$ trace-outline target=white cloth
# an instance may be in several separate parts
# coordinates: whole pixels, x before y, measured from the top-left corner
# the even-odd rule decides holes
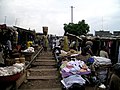
[[[66,72],[70,72],[74,74],[75,74],[80,71],[80,69],[86,64],[84,62],[79,60],[74,60],[76,61],[71,61],[67,62],[67,65],[61,70],[64,70]],[[69,68],[68,69],[68,67],[69,67]]]
[[[65,78],[62,80],[61,81],[63,85],[67,88],[70,88],[68,87],[72,86],[72,84],[77,83],[81,85],[85,84],[86,81],[80,76],[82,75],[73,75],[68,77],[66,78]]]
[[[93,57],[95,61],[94,64],[99,65],[107,65],[111,64],[111,60],[107,58],[104,57],[94,56]]]

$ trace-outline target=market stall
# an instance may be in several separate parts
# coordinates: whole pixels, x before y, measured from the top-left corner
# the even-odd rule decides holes
[[[24,71],[25,64],[23,63],[16,63],[10,66],[2,67],[0,67],[0,86],[1,90],[6,90],[8,88],[12,88],[12,90],[13,90],[13,87],[15,89],[16,88],[16,84],[18,84],[17,81],[19,79],[25,74],[25,69]],[[25,79],[25,76],[24,77]]]
[[[82,86],[86,85],[91,84],[96,86],[97,85],[99,87],[106,88],[107,84],[106,83],[109,75],[109,71],[112,65],[111,59],[106,58],[98,56],[91,56],[90,53],[88,53],[89,48],[87,46],[86,48],[86,44],[88,44],[92,46],[93,45],[92,40],[86,40],[90,42],[85,43],[85,44],[84,48],[83,46],[80,51],[75,50],[75,49],[70,46],[67,47],[71,48],[67,51],[66,51],[63,49],[61,49],[59,55],[57,56],[58,66],[59,67],[58,70],[60,71],[61,77],[61,82],[64,88],[68,89],[69,88],[75,83],[78,83],[78,85]],[[70,43],[69,45],[71,45]],[[55,51],[54,53],[56,53]],[[102,87],[103,86],[105,87]]]

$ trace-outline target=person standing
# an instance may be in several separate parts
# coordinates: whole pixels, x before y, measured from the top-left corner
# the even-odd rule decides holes
[[[43,45],[44,51],[47,51],[48,45],[48,39],[47,35],[43,35]]]
[[[10,39],[8,39],[6,44],[8,48],[9,56],[10,58],[12,54],[12,45]]]
[[[61,50],[59,37],[56,37],[54,49],[53,47],[53,53],[55,53],[59,56],[60,53],[61,55]]]

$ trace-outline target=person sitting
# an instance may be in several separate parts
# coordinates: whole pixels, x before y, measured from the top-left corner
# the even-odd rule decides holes
[[[88,48],[84,47],[81,52],[82,53],[77,56],[76,57],[77,60],[81,60],[85,62],[86,64],[87,60],[92,56],[87,52],[88,50]]]
[[[108,54],[106,50],[106,46],[103,46],[100,51],[100,57],[102,57],[109,58]]]
[[[91,56],[89,52],[88,54],[88,48],[86,47],[85,46],[82,50],[81,54],[80,54],[75,58],[77,59],[85,62],[86,65],[91,69],[91,73],[94,74],[95,73],[95,69],[93,64],[94,60]]]
[[[86,52],[90,54],[91,56],[95,56],[94,55],[93,53],[90,45],[87,45],[86,48],[87,51]]]
[[[120,90],[120,63],[116,63],[118,64],[113,65],[113,75],[112,73],[110,81],[109,86],[109,90]]]

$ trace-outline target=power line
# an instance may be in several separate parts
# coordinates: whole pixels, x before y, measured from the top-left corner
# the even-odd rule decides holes
[[[16,17],[15,21],[15,25],[17,25],[17,23],[18,19]]]

